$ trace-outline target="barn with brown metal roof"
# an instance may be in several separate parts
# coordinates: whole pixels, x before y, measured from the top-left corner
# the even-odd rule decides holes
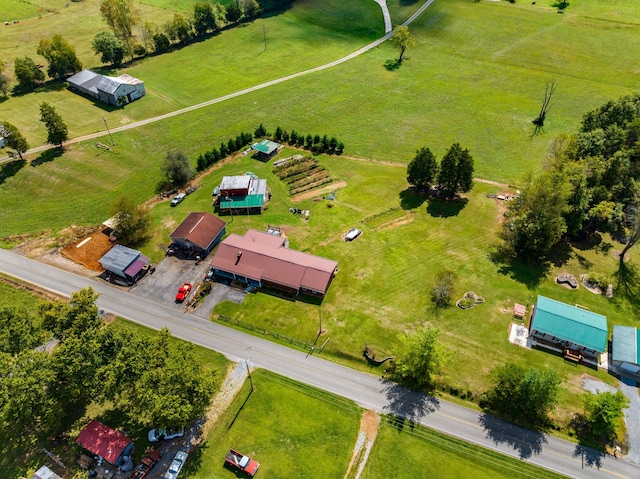
[[[191,212],[183,221],[170,235],[172,242],[184,250],[194,253],[207,255],[221,239],[226,232],[226,222],[212,214],[207,212]]]
[[[321,297],[325,295],[337,269],[337,262],[307,253],[289,249],[285,238],[250,229],[242,236],[233,233],[222,241],[211,262],[214,275],[219,280],[235,280],[249,286],[279,290],[292,295],[309,294]]]

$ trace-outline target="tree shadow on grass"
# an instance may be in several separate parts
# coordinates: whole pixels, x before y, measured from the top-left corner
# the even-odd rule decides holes
[[[543,261],[533,264],[525,263],[509,255],[500,249],[497,249],[489,255],[490,260],[498,266],[497,272],[525,285],[529,289],[533,289],[540,285],[549,272],[550,266],[549,262]]]
[[[0,185],[4,183],[7,179],[16,175],[26,164],[26,160],[20,159],[12,161],[0,165]]]
[[[488,414],[481,414],[478,421],[480,425],[485,431],[486,437],[493,441],[496,446],[504,444],[515,450],[521,459],[527,459],[542,452],[543,445],[548,442],[544,434],[540,432],[526,429],[496,418]]]
[[[410,187],[400,192],[400,205],[403,210],[410,210],[415,209],[419,207],[426,202],[428,198],[427,196],[416,191],[413,187]]]
[[[384,66],[388,71],[394,71],[398,69],[401,66],[402,62],[397,59],[390,59],[385,61]]]
[[[627,263],[619,263],[619,267],[614,276],[616,280],[616,291],[618,295],[627,300],[635,312],[640,310],[640,273],[635,265]]]
[[[442,217],[446,218],[458,215],[468,202],[467,198],[462,198],[450,201],[432,198],[428,200],[428,205],[426,211],[433,217]]]
[[[45,163],[47,163],[56,159],[63,155],[65,149],[61,148],[54,148],[47,150],[43,151],[38,157],[30,162],[31,167],[37,167]]]
[[[408,420],[414,423],[419,422],[421,418],[436,411],[440,407],[439,400],[432,396],[422,393],[416,392],[390,381],[384,381],[384,389],[388,403],[384,407],[385,412],[393,415],[401,419]],[[403,427],[396,425],[400,430]],[[402,420],[400,426],[402,426]]]

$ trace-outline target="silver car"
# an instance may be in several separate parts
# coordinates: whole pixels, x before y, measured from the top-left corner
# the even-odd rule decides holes
[[[178,451],[175,456],[168,469],[164,476],[163,475],[164,479],[177,479],[178,476],[183,466],[187,459],[188,455],[185,451]]]

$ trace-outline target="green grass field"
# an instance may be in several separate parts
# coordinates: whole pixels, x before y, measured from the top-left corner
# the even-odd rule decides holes
[[[273,478],[342,478],[347,468],[358,432],[361,411],[351,402],[318,390],[298,384],[263,370],[253,372],[254,391],[250,392],[248,381],[229,408],[225,412],[206,438],[204,443],[187,464],[188,477],[208,479],[234,478],[236,473],[223,467],[225,454],[232,447],[260,462],[259,476]]]
[[[533,466],[529,462],[516,459],[454,439],[423,427],[408,427],[406,424],[400,429],[383,420],[377,437],[362,477],[364,479],[383,479],[391,477],[402,479],[419,477],[423,479],[481,479],[489,477],[493,478],[518,479],[534,478],[543,479],[558,479],[564,476]]]

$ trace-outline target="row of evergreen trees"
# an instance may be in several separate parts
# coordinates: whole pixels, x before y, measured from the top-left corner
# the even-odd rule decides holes
[[[343,153],[345,145],[334,136],[329,138],[325,133],[322,137],[318,134],[313,135],[309,134],[305,135],[292,130],[289,132],[278,126],[273,136],[275,141],[297,147],[304,148],[310,150],[314,153],[322,153],[335,154],[339,155]],[[261,123],[259,129],[266,134],[266,131]]]
[[[225,157],[242,149],[251,144],[253,140],[253,136],[249,133],[242,132],[234,138],[230,138],[227,142],[221,141],[219,148],[214,148],[211,150],[199,155],[196,168],[198,172],[203,171]]]

